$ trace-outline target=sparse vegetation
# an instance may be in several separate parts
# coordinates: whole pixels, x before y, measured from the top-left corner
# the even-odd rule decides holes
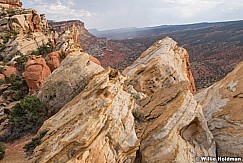
[[[3,144],[1,142],[0,144],[0,159],[1,161],[4,157],[5,153],[5,149]]]
[[[52,44],[50,43],[46,43],[48,44],[41,45],[40,48],[39,46],[37,50],[33,51],[32,51],[31,55],[43,55],[41,56],[45,57],[50,53],[52,52],[54,48]]]
[[[7,10],[6,11],[9,16],[11,16],[15,15],[16,11],[12,9],[9,9]]]
[[[23,72],[25,67],[25,63],[26,63],[28,59],[27,56],[26,56],[22,54],[21,53],[20,57],[19,57],[14,60],[18,63],[18,67],[19,71]]]
[[[45,114],[44,107],[44,106],[38,98],[34,96],[26,96],[18,103],[17,103],[12,112],[10,118],[10,126],[7,132],[4,133],[2,137],[1,136],[2,141],[13,141],[26,135],[27,134],[35,134],[38,130],[39,128],[47,118]]]
[[[17,36],[18,34],[18,32],[13,30],[8,31],[7,33],[3,39],[3,43],[5,44],[12,38]]]
[[[0,52],[4,51],[5,48],[6,50],[6,45],[4,44],[0,44]]]
[[[32,138],[32,141],[28,143],[24,146],[25,151],[29,156],[33,154],[34,150],[37,146],[41,144],[41,139],[45,136],[48,131],[47,130],[43,130],[45,131],[40,132],[39,136],[38,136],[34,138]]]

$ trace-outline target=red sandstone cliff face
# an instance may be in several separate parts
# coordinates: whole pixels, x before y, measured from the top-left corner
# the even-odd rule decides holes
[[[10,8],[10,9],[14,8],[18,8],[22,7],[22,2],[19,0],[0,0],[0,8]]]

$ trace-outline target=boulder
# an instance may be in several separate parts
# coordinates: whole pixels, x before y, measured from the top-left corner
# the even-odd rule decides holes
[[[67,103],[83,90],[88,83],[91,78],[96,74],[104,70],[101,66],[89,61],[90,54],[84,53],[77,51],[70,54],[63,60],[61,64],[51,75],[46,81],[44,85],[40,90],[38,94],[39,99],[50,109],[51,114],[55,113],[60,109]]]
[[[17,69],[15,67],[9,66],[4,66],[3,69],[3,74],[4,74],[6,78],[10,78],[12,76],[15,78],[17,75]]]
[[[177,83],[181,81],[188,81],[188,87],[193,94],[196,91],[194,81],[188,60],[188,54],[185,49],[177,46],[177,42],[175,42],[172,38],[167,37],[158,41],[149,48],[130,66],[126,68],[123,72],[123,74],[128,76],[128,84],[132,85],[137,91],[142,92],[148,95],[152,94],[157,91],[172,84]]]
[[[52,72],[57,68],[60,66],[62,60],[61,59],[61,53],[58,51],[54,51],[56,52],[53,52],[49,54],[48,55],[46,59],[47,65],[48,65]]]
[[[38,162],[42,163],[51,162],[78,162],[82,163],[87,162],[94,163],[96,162],[103,163],[107,162],[112,163],[124,162],[129,163],[134,161],[138,147],[134,124],[134,119],[132,114],[135,104],[130,95],[123,90],[124,77],[120,75],[118,71],[112,69],[108,69],[97,75],[90,81],[85,90],[84,90],[69,102],[56,114],[46,121],[39,131],[49,130],[45,136],[41,141],[42,142],[35,150],[33,158],[30,162]],[[61,88],[67,91],[69,89]]]
[[[243,62],[241,62],[236,68],[223,79],[209,87],[203,90],[195,95],[196,100],[202,105],[204,114],[207,120],[209,128],[212,132],[215,140],[217,144],[217,148],[218,156],[222,156],[241,157],[243,156],[243,111],[242,113],[243,105]]]
[[[23,75],[25,78],[28,86],[31,91],[37,91],[40,89],[47,78],[51,73],[51,72],[45,61],[46,60],[42,57],[33,56],[33,57],[29,59],[25,65],[25,71],[23,74]]]

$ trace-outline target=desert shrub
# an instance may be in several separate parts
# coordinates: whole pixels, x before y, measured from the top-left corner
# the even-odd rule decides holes
[[[46,43],[48,44],[44,44],[37,48],[39,49],[32,51],[31,55],[43,55],[41,56],[45,57],[50,53],[52,52],[54,48],[52,44],[50,43]]]
[[[4,157],[5,153],[5,149],[3,144],[1,142],[0,144],[0,159],[1,161]]]
[[[24,55],[21,54],[20,57],[16,58],[15,60],[18,64],[18,69],[22,72],[23,72],[25,67],[25,63],[27,62],[28,58]]]
[[[32,141],[28,143],[24,146],[25,151],[27,154],[28,155],[32,155],[34,151],[34,150],[37,146],[41,144],[41,139],[45,136],[48,131],[47,130],[43,130],[45,131],[40,132],[39,136],[38,136],[34,138],[32,138]]]
[[[11,16],[15,15],[16,11],[12,9],[8,9],[10,10],[6,10],[7,14],[10,16]]]
[[[14,74],[11,74],[10,77],[6,77],[6,83],[13,83],[15,81],[16,77]]]
[[[9,30],[11,31],[8,31],[3,39],[3,43],[5,44],[12,38],[17,36],[18,34],[18,32],[13,30]]]
[[[5,84],[5,80],[1,79],[0,80],[0,85]]]
[[[2,135],[1,140],[3,141],[7,141],[7,142],[15,140],[24,136],[27,134],[35,134],[38,130],[39,128],[47,118],[45,114],[44,107],[40,100],[37,97],[33,96],[26,96],[18,103],[17,103],[12,112],[10,116],[10,127],[9,127],[7,132]]]
[[[4,68],[2,67],[0,67],[0,73],[3,74],[4,70]]]
[[[0,52],[2,52],[6,47],[6,45],[4,44],[0,44]]]

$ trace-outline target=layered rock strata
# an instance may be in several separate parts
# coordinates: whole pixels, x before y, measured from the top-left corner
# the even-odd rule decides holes
[[[209,130],[200,105],[194,100],[193,96],[188,89],[188,82],[180,82],[178,83],[160,90],[143,99],[139,103],[140,107],[133,112],[137,121],[136,126],[136,131],[138,138],[141,142],[140,149],[137,156],[136,162],[150,163],[183,162],[195,162],[195,158],[198,156],[216,156],[216,149],[212,134]]]
[[[243,107],[243,61],[237,67],[222,80],[214,84],[208,88],[195,95],[195,97],[203,107],[203,111],[207,120],[209,128],[212,132],[217,145],[218,156],[222,156],[243,157],[243,115],[242,111]]]
[[[29,54],[35,50],[40,46],[46,44],[53,39],[53,35],[48,27],[47,20],[45,19],[45,15],[39,15],[36,11],[32,9],[27,9],[17,8],[12,10],[6,9],[0,10],[0,32],[1,36],[0,40],[1,50],[0,52],[1,56],[10,59],[20,54],[25,54],[23,55]]]
[[[0,8],[8,8],[9,9],[18,8],[22,7],[22,2],[19,0],[0,0]]]
[[[123,72],[123,74],[127,75],[129,79],[128,83],[132,85],[136,90],[144,93],[149,95],[159,90],[172,84],[177,83],[181,81],[188,81],[189,85],[188,86],[192,93],[196,91],[193,77],[191,72],[190,65],[188,61],[188,54],[184,48],[178,47],[176,42],[170,38],[168,36],[162,40],[159,40],[148,49],[130,66],[126,68]]]
[[[111,163],[124,162],[128,163],[134,161],[136,155],[137,145],[137,139],[134,126],[134,122],[132,114],[135,104],[130,95],[123,90],[124,77],[120,75],[118,71],[112,69],[108,69],[97,75],[91,80],[83,92],[79,94],[62,108],[60,111],[45,122],[40,131],[47,130],[49,131],[42,140],[42,144],[35,149],[35,155],[32,161],[41,163],[50,162],[96,162],[103,163],[107,162]]]

